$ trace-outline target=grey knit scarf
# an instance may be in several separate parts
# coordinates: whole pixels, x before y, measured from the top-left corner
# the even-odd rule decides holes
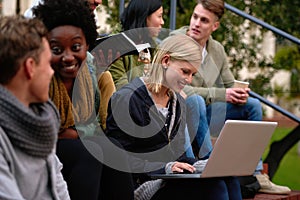
[[[53,150],[56,141],[59,128],[59,115],[53,103],[49,101],[45,103],[33,104],[28,107],[24,106],[19,100],[6,89],[0,85],[0,126],[8,136],[12,144],[26,153],[30,155],[35,157],[46,158]]]

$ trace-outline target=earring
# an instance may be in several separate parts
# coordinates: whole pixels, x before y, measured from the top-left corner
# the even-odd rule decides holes
[[[165,71],[166,69],[167,71],[168,67],[164,65],[162,66]]]

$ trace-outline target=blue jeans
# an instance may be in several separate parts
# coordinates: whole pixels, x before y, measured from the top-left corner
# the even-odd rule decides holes
[[[206,113],[207,111],[207,120],[208,124],[210,124],[211,135],[214,136],[218,136],[224,124],[224,123],[227,119],[238,120],[242,120],[261,121],[262,119],[262,108],[259,100],[251,97],[249,97],[247,103],[242,105],[228,103],[222,102],[216,102],[211,104],[206,107],[207,108]]]
[[[199,151],[198,156],[200,159],[204,159],[208,158],[212,150],[212,145],[210,137],[210,132],[206,115],[206,106],[204,100],[201,96],[197,95],[192,95],[186,99],[187,109],[187,128],[185,132],[186,138],[186,145],[189,145],[191,149],[191,142],[189,142],[190,139],[194,140],[195,137],[197,143],[199,147]],[[187,156],[192,157],[190,152],[192,150],[187,151]],[[189,136],[190,138],[187,137]]]
[[[191,144],[191,142],[187,126],[185,128],[185,146],[186,156],[190,158],[195,158]]]
[[[247,120],[260,121],[262,120],[262,108],[259,100],[251,97],[249,97],[247,103],[242,105],[234,104],[223,102],[216,102],[206,106],[204,99],[198,95],[192,95],[186,99],[187,109],[187,119],[188,133],[192,139],[196,129],[196,140],[200,148],[208,149],[208,147],[212,149],[211,145],[210,136],[207,140],[207,135],[211,136],[216,137],[218,136],[226,120],[229,119]],[[262,161],[261,159],[255,171],[263,170]],[[199,156],[200,158],[200,152]]]

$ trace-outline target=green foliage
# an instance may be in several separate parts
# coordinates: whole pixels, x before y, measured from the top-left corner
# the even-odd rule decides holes
[[[271,0],[257,1],[251,0],[257,4],[257,6],[253,6],[252,9],[256,16],[267,23],[268,23],[298,38],[300,38],[300,22],[299,18],[300,14],[300,1],[276,0]]]
[[[189,1],[191,0],[177,0],[176,15],[176,26],[177,28],[188,25],[190,21],[190,18],[193,12],[193,10],[196,4],[195,2],[196,2],[195,0]],[[169,12],[164,13],[165,15],[170,16],[170,11],[169,13],[170,7],[170,0],[169,0],[164,3],[164,8]],[[165,26],[169,24],[169,19],[166,20]]]
[[[288,151],[281,161],[279,167],[274,176],[272,180],[274,183],[287,186],[294,190],[300,190],[300,174],[299,170],[300,162],[300,158],[298,152],[297,152],[299,144],[296,144]],[[277,127],[272,137],[268,147],[266,149],[262,157],[265,159],[269,152],[270,146],[273,142],[278,141],[282,139],[288,135],[293,129],[292,127],[287,128],[283,127]]]
[[[0,0],[0,17],[2,15],[2,11],[3,7],[2,4],[2,0]]]
[[[274,62],[276,63],[275,67],[281,69],[292,70],[295,68],[298,70],[300,70],[300,54],[299,49],[297,46],[293,45],[289,46],[285,46],[278,49],[274,58]]]
[[[253,13],[259,18],[269,24],[294,36],[295,37],[300,38],[300,22],[299,18],[300,14],[300,1],[293,1],[293,2],[285,0],[280,1],[276,0],[265,0],[263,1],[251,1],[256,3],[257,6],[254,6],[251,8]],[[300,96],[300,46],[293,45],[290,41],[280,36],[277,36],[277,45],[279,46],[274,59],[275,64],[274,65],[274,69],[283,69],[288,71],[291,73],[290,80],[290,85],[289,98],[298,97]]]
[[[291,75],[290,82],[290,97],[293,97],[300,96],[300,56],[299,47],[295,46],[296,45],[292,45],[290,46],[285,46],[280,48],[277,52],[274,58],[275,66],[276,68],[280,69],[284,69],[290,71]]]
[[[119,8],[120,6],[120,1],[118,0],[103,0],[102,3],[103,6],[105,10],[109,16],[106,21],[106,23],[110,25],[112,28],[110,34],[117,33],[121,31],[120,18]],[[128,0],[124,2],[128,2]]]

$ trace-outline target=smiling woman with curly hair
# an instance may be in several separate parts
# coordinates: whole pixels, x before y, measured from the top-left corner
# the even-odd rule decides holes
[[[104,152],[109,152],[104,142],[95,136],[100,127],[98,120],[98,112],[100,104],[100,97],[96,75],[96,71],[93,61],[93,57],[88,51],[89,45],[93,43],[97,36],[95,20],[87,1],[73,0],[45,0],[44,4],[40,4],[32,9],[35,17],[43,21],[49,32],[47,37],[52,52],[51,65],[55,72],[54,76],[50,84],[49,96],[55,104],[60,112],[61,122],[59,133],[58,132],[57,154],[64,166],[62,172],[67,183],[70,194],[72,200],[77,199],[84,199],[95,200],[100,198],[109,199],[132,199],[133,191],[130,187],[130,180],[127,174],[113,169],[103,164],[86,149],[88,148],[98,153],[96,156],[107,158],[105,157],[110,156]],[[119,184],[122,184],[122,188],[116,194],[106,187],[115,187]]]

